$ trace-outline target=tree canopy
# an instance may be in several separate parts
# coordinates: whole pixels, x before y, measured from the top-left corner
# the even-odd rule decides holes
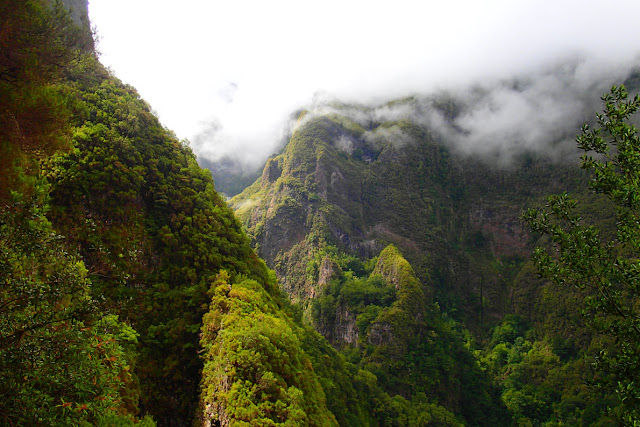
[[[607,339],[594,360],[598,375],[595,381],[599,386],[613,388],[620,399],[621,407],[617,416],[627,425],[636,425],[640,419],[640,149],[640,140],[637,129],[631,122],[632,116],[640,106],[640,95],[630,99],[624,86],[614,87],[602,99],[605,105],[603,113],[597,115],[597,124],[595,128],[585,125],[577,139],[578,147],[585,152],[581,158],[581,168],[591,172],[590,188],[596,193],[606,198],[615,208],[616,231],[612,234],[586,223],[576,211],[578,203],[566,193],[549,197],[547,211],[528,210],[525,217],[532,229],[548,237],[555,250],[550,252],[542,248],[536,248],[534,259],[542,275],[558,285],[575,285],[586,293],[583,311],[588,325]]]

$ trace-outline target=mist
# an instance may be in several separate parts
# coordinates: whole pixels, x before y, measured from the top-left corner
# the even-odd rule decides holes
[[[612,86],[625,83],[640,66],[637,60],[614,65],[595,62],[586,57],[572,57],[529,72],[502,79],[484,82],[446,93],[459,109],[454,118],[449,118],[428,105],[412,116],[426,126],[461,153],[480,157],[492,163],[503,166],[511,164],[513,158],[527,152],[545,156],[553,160],[563,160],[573,155],[576,151],[575,139],[583,124],[594,121],[596,112],[601,112],[603,108],[601,96],[609,92]]]
[[[640,60],[619,62],[615,67],[586,57],[572,56],[511,77],[486,79],[472,84],[445,87],[433,92],[411,93],[406,96],[366,104],[358,103],[348,104],[326,96],[318,97],[308,107],[304,120],[295,122],[292,126],[293,130],[303,126],[315,117],[326,115],[343,115],[366,129],[373,127],[362,136],[372,142],[389,142],[401,147],[412,142],[397,126],[377,127],[380,123],[407,120],[421,126],[448,147],[463,155],[473,156],[499,167],[509,167],[515,158],[526,152],[546,157],[553,161],[562,161],[575,158],[576,148],[575,139],[583,124],[595,121],[595,112],[601,112],[603,108],[601,96],[609,92],[612,86],[624,83],[632,77],[640,77]],[[343,136],[336,145],[350,153],[354,143]],[[629,90],[640,90],[636,85]]]
[[[157,113],[163,124],[190,143],[198,157],[212,163],[225,157],[251,170],[281,148],[292,128],[292,113],[305,109],[319,113],[329,98],[365,106],[369,113],[385,117],[412,117],[445,139],[455,141],[455,147],[463,153],[480,153],[504,163],[523,149],[541,152],[566,145],[562,142],[579,131],[580,124],[600,109],[599,98],[613,84],[620,84],[638,64],[640,33],[636,20],[640,13],[640,2],[629,0],[603,2],[526,0],[515,2],[505,0],[433,2],[400,0],[392,4],[364,0],[305,3],[284,0],[221,2],[193,0],[182,6],[166,0],[90,0],[90,16],[100,35],[101,60],[121,79],[136,87]],[[453,99],[460,108],[454,117],[447,117],[429,105],[443,99]],[[411,106],[384,107],[387,101],[413,96],[418,101]]]

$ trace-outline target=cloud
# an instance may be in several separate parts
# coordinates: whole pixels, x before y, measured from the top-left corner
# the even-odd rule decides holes
[[[389,143],[393,144],[394,148],[399,149],[415,142],[411,136],[404,132],[400,126],[396,125],[392,125],[387,127],[377,127],[371,131],[365,132],[364,137],[365,140],[379,146],[385,143]]]
[[[537,134],[543,131],[560,133],[559,126],[572,120],[581,108],[568,97],[584,101],[583,94],[596,97],[603,91],[596,81],[604,76],[607,81],[624,73],[640,51],[636,19],[640,14],[640,3],[635,0],[614,0],[603,2],[532,0],[512,1],[508,0],[417,2],[413,0],[399,0],[392,3],[373,0],[298,2],[292,0],[215,2],[194,0],[179,5],[169,0],[91,0],[90,15],[101,37],[102,60],[124,81],[135,86],[158,113],[164,124],[183,138],[189,138],[197,154],[211,159],[230,154],[256,164],[275,151],[289,130],[289,115],[295,110],[314,107],[314,94],[323,93],[343,101],[380,106],[387,100],[416,95],[426,97],[447,92],[466,105],[449,133],[461,138],[461,150],[487,146],[507,154],[509,140],[532,146],[546,137]],[[396,108],[378,114],[399,114]]]
[[[497,165],[509,166],[514,158],[525,152],[536,153],[559,161],[576,154],[575,137],[583,123],[592,121],[596,112],[602,109],[600,97],[614,85],[626,81],[634,70],[640,70],[640,60],[627,60],[619,62],[613,67],[583,56],[573,56],[510,77],[489,79],[466,86],[456,86],[429,93],[417,93],[410,97],[374,105],[341,103],[325,94],[316,98],[303,119],[295,122],[294,129],[303,126],[311,119],[320,116],[344,116],[367,129],[361,137],[372,143],[390,142],[400,147],[411,143],[412,139],[397,125],[382,123],[406,120],[416,123],[461,154],[476,156]],[[338,146],[348,152],[353,150],[354,141],[343,135],[337,142]]]
[[[210,121],[201,123],[200,132],[193,137],[190,142],[192,149],[196,152],[207,157],[212,157],[216,155],[213,152],[216,146],[215,141],[219,140],[219,135],[222,127],[221,123],[215,119],[211,119]]]
[[[512,158],[526,150],[551,157],[561,158],[575,151],[575,144],[572,143],[582,124],[593,119],[595,112],[602,109],[600,96],[609,90],[612,85],[619,84],[629,77],[629,73],[640,63],[627,62],[614,68],[604,67],[588,58],[573,58],[529,73],[470,87],[451,94],[461,108],[454,119],[446,121],[442,115],[434,117],[433,109],[424,122],[447,140],[452,141],[457,149],[463,153],[488,156],[499,162],[508,164]]]

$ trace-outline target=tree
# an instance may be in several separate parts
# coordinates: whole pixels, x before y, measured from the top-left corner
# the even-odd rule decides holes
[[[85,266],[66,246],[62,237],[57,235],[46,218],[48,186],[37,180],[29,196],[13,192],[11,205],[0,206],[0,425],[95,425],[104,417],[109,417],[109,422],[132,422],[130,414],[135,414],[138,397],[134,378],[131,373],[137,336],[133,329],[118,321],[117,316],[104,316],[95,309],[96,304],[90,297],[90,284]]]
[[[15,170],[16,163],[26,169],[37,170],[37,160],[44,158],[63,148],[68,148],[70,132],[68,102],[59,83],[72,72],[73,66],[93,57],[93,41],[90,33],[77,27],[60,1],[46,0],[3,0],[0,4],[0,100],[0,189],[0,199],[10,199],[8,188],[14,189],[20,183]]]
[[[640,95],[630,100],[625,86],[615,87],[602,98],[605,106],[603,114],[597,114],[597,128],[584,125],[577,139],[578,147],[585,152],[581,158],[581,167],[591,173],[590,189],[606,198],[615,209],[616,229],[610,236],[605,230],[589,224],[576,212],[577,202],[566,193],[548,198],[547,210],[541,212],[531,209],[523,216],[533,230],[549,237],[555,249],[555,254],[539,247],[534,251],[533,259],[542,275],[558,285],[572,284],[585,291],[586,296],[584,310],[587,325],[594,331],[609,339],[594,359],[597,374],[595,381],[598,386],[613,388],[620,399],[620,407],[614,412],[624,425],[637,425],[640,421],[640,275],[640,141],[637,128],[630,123],[631,116],[640,108]]]

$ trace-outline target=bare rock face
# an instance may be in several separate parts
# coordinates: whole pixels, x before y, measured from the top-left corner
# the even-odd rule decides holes
[[[521,212],[518,210],[519,206],[509,207],[497,210],[486,207],[480,203],[469,210],[469,221],[472,227],[477,230],[481,230],[482,234],[489,237],[490,249],[494,256],[499,257],[518,255],[524,257],[528,257],[531,251],[529,246],[530,234],[527,227],[520,219]]]
[[[346,305],[340,305],[336,307],[336,317],[334,329],[334,341],[343,345],[347,344],[357,346],[359,334],[356,322],[356,318],[355,314],[351,313]]]
[[[381,346],[386,345],[392,342],[394,338],[394,336],[391,325],[388,323],[375,323],[372,327],[369,333],[368,338],[369,343],[374,346]]]
[[[322,287],[328,284],[331,279],[339,275],[341,270],[339,265],[331,259],[328,255],[324,257],[320,266],[318,278],[318,287]]]

